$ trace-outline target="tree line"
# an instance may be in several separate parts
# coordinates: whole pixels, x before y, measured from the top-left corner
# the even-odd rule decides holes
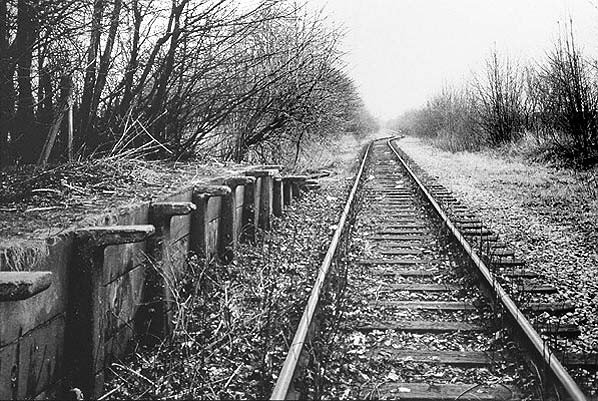
[[[598,61],[586,55],[575,40],[571,21],[542,61],[527,65],[521,65],[494,50],[487,59],[484,71],[475,75],[463,86],[447,86],[429,100],[424,107],[406,112],[389,123],[396,129],[401,129],[414,135],[431,138],[439,145],[452,151],[467,150],[478,150],[485,147],[497,147],[524,140],[531,144],[535,155],[543,158],[564,160],[579,166],[589,166],[598,163]]]
[[[179,159],[200,154],[238,161],[254,159],[269,160],[282,154],[297,157],[304,143],[344,132],[361,133],[376,126],[366,110],[353,83],[343,70],[339,43],[341,32],[329,24],[321,13],[308,11],[306,6],[290,0],[260,0],[244,4],[231,0],[0,0],[0,165],[59,162],[93,156],[118,155]]]

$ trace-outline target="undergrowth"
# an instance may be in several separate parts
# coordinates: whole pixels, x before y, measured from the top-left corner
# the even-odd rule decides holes
[[[284,219],[274,219],[272,231],[259,232],[255,244],[242,244],[237,251],[235,260],[231,264],[203,263],[196,257],[190,258],[187,276],[179,286],[176,329],[172,337],[157,346],[146,348],[138,345],[129,357],[112,365],[103,399],[171,398],[176,399],[261,399],[268,398],[289,346],[339,215],[345,188],[336,188],[327,193],[309,192],[299,203],[287,210]]]

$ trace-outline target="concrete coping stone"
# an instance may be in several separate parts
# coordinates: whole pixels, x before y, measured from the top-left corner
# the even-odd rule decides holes
[[[231,194],[231,190],[229,186],[223,185],[204,185],[200,186],[194,186],[193,191],[193,195],[202,198],[217,197],[222,196],[226,196]]]
[[[282,177],[283,181],[298,182],[302,182],[306,181],[309,177],[308,176],[298,175],[291,175],[287,176],[284,176]]]
[[[155,232],[155,227],[152,225],[119,225],[115,226],[99,226],[77,229],[74,234],[77,239],[89,241],[98,247],[104,247],[110,245],[117,245],[144,241]]]
[[[174,216],[186,215],[191,213],[192,211],[196,210],[196,205],[191,202],[156,202],[151,204],[152,212],[156,217],[161,218],[168,218]]]
[[[0,302],[19,301],[27,299],[45,290],[50,287],[52,280],[52,273],[48,271],[30,272],[14,272],[0,272]]]
[[[225,179],[224,180],[224,184],[230,187],[234,188],[241,185],[253,184],[256,180],[256,178],[251,176],[232,176],[234,177],[229,177]]]
[[[261,165],[255,166],[256,169],[261,169],[276,170],[280,170],[284,169],[285,166],[284,165],[276,164],[265,164]]]
[[[278,172],[277,170],[267,169],[254,169],[252,170],[246,171],[245,174],[249,176],[259,177],[263,177],[272,176],[276,175]]]
[[[328,177],[332,174],[332,172],[328,170],[320,170],[320,171],[310,174],[310,178],[314,179]]]

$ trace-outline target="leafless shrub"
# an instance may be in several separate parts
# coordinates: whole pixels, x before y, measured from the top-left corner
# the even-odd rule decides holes
[[[528,115],[525,94],[525,83],[523,70],[506,57],[500,57],[494,49],[486,62],[485,77],[476,77],[473,82],[473,90],[475,98],[475,104],[477,124],[481,132],[485,134],[491,145],[498,145],[515,140],[524,130]]]
[[[407,133],[418,136],[433,139],[435,143],[441,147],[451,151],[474,150],[480,149],[487,142],[484,133],[476,129],[475,106],[472,92],[467,88],[457,89],[447,85],[440,93],[427,102],[426,106],[421,109],[405,113],[394,123],[394,127]]]

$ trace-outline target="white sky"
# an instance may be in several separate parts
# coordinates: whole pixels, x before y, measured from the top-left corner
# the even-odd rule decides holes
[[[589,53],[598,55],[598,0],[307,0],[310,5],[317,9],[324,7],[325,14],[346,29],[345,49],[349,75],[354,79],[370,111],[375,115],[384,119],[394,117],[408,109],[420,106],[446,83],[458,83],[469,77],[472,71],[478,70],[495,44],[499,53],[508,54],[519,61],[540,60],[558,36],[559,27],[572,16],[578,42]]]

